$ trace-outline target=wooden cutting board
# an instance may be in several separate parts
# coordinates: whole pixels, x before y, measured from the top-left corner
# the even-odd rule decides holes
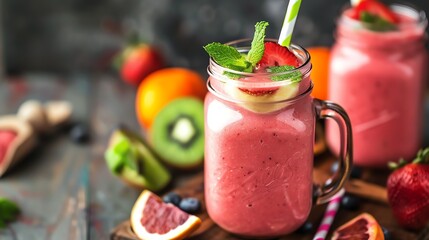
[[[403,240],[410,240],[417,239],[422,240],[429,239],[429,235],[423,231],[420,233],[407,231],[399,227],[395,221],[389,206],[382,197],[376,197],[371,193],[367,193],[370,197],[366,196],[362,198],[362,202],[360,208],[356,211],[341,209],[338,213],[332,226],[331,231],[356,216],[363,212],[369,212],[377,219],[379,223],[390,231],[394,239]],[[239,239],[241,238],[228,233],[216,225],[209,217],[206,212],[204,200],[204,195],[203,174],[199,173],[182,186],[172,190],[185,197],[189,196],[196,197],[201,200],[202,206],[202,212],[196,216],[202,218],[202,224],[200,228],[190,236],[190,239],[211,239],[218,240]],[[310,240],[312,239],[323,216],[326,205],[320,205],[313,208],[308,220],[313,223],[313,230],[307,234],[299,233],[295,233],[279,238],[279,240],[286,240],[295,239]],[[376,183],[381,183],[386,179],[387,173],[381,174],[378,171],[373,173],[365,171],[362,177],[364,180],[351,181],[348,184],[347,189],[356,192],[362,192],[362,190],[356,190],[363,184],[366,191],[368,181],[365,179],[369,179]],[[139,239],[133,233],[129,221],[125,221],[112,230],[111,239],[116,240],[135,240]],[[327,165],[316,162],[317,167],[314,172],[315,179],[319,178],[323,178],[323,175],[327,175],[326,171]],[[375,189],[370,188],[367,192],[379,192],[375,194],[383,195],[384,188],[379,185],[373,184],[369,184],[370,187],[375,187]],[[370,200],[371,196],[375,199]]]

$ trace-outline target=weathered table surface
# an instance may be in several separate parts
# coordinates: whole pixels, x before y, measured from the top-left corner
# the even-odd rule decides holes
[[[112,128],[119,123],[125,123],[134,129],[139,130],[134,113],[134,98],[135,94],[133,88],[126,86],[113,77],[105,76],[71,75],[64,79],[54,75],[31,74],[0,83],[0,115],[9,114],[14,114],[21,103],[28,99],[37,99],[43,101],[61,99],[68,100],[73,104],[74,110],[73,119],[88,122],[92,127],[92,141],[88,144],[80,145],[73,143],[65,133],[60,133],[41,140],[38,148],[0,180],[0,196],[4,196],[15,200],[22,209],[22,215],[18,221],[5,230],[0,231],[0,240],[17,239],[21,240],[44,239],[108,239],[110,231],[113,227],[128,217],[132,206],[139,192],[124,185],[109,173],[103,158],[104,149],[109,135]]]
[[[139,194],[137,190],[127,187],[111,175],[105,164],[103,155],[108,136],[113,128],[119,123],[125,123],[133,129],[139,130],[134,113],[134,89],[123,84],[112,76],[75,74],[63,78],[53,75],[31,74],[0,83],[0,115],[14,114],[21,103],[28,99],[37,99],[43,101],[61,99],[70,101],[74,107],[74,119],[89,122],[92,127],[92,140],[89,144],[79,145],[72,142],[65,133],[61,133],[42,139],[37,149],[0,180],[0,195],[15,200],[22,209],[22,216],[5,230],[0,230],[0,240],[16,239],[20,240],[45,239],[109,239],[111,230],[116,226],[128,218],[133,204]],[[391,228],[392,216],[379,216],[376,208],[387,208],[373,203],[367,203],[356,213],[340,212],[339,218],[344,219],[365,211],[374,212],[381,223]],[[302,239],[311,239],[307,236]],[[186,178],[182,175],[179,179]]]

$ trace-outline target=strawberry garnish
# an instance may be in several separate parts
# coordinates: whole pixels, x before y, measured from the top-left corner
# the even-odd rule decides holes
[[[376,0],[367,0],[365,1],[361,1],[352,11],[351,17],[358,20],[361,20],[362,14],[365,13],[373,15],[379,17],[384,20],[388,22],[393,24],[397,24],[399,21],[398,17],[387,6],[380,2]]]
[[[346,15],[350,18],[357,20],[361,19],[360,18],[359,14],[356,8],[352,8],[346,12]]]
[[[259,62],[258,64],[260,68],[264,68],[278,66],[283,66],[287,65],[297,67],[299,66],[299,61],[297,57],[291,52],[289,50],[287,47],[284,47],[274,42],[266,42],[265,44],[265,48],[264,53],[262,58]]]
[[[422,229],[429,221],[429,147],[424,150],[420,150],[417,157],[413,162],[408,164],[402,159],[399,164],[391,163],[390,166],[397,169],[389,176],[387,184],[388,198],[390,204],[394,215],[399,224],[410,229]]]
[[[279,88],[277,87],[278,88],[274,88],[259,90],[253,90],[241,88],[238,88],[242,91],[250,95],[255,96],[259,96],[270,95],[276,92]]]

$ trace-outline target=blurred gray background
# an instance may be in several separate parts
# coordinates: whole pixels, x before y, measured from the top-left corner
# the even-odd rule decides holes
[[[40,0],[36,1],[12,0],[0,0],[2,4],[1,13],[3,24],[3,35],[5,63],[8,74],[30,71],[44,71],[64,73],[76,71],[105,71],[109,69],[111,57],[125,44],[127,37],[134,32],[147,41],[156,45],[163,51],[169,65],[189,67],[204,73],[207,62],[207,57],[201,46],[213,41],[224,42],[253,35],[254,25],[257,21],[264,20],[271,22],[267,36],[276,38],[279,34],[288,1],[284,0],[180,0],[61,0]],[[294,34],[294,42],[307,46],[321,45],[330,46],[333,41],[333,31],[335,27],[335,21],[341,11],[349,2],[345,0],[303,0],[299,17]],[[429,0],[413,0],[405,2],[429,12]]]

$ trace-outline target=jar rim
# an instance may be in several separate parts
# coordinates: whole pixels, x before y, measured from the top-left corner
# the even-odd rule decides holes
[[[310,95],[313,89],[314,85],[311,81],[307,89],[303,92],[291,98],[288,98],[276,101],[262,101],[252,102],[261,105],[265,104],[270,105],[274,104],[285,103],[292,104]],[[239,100],[235,98],[229,97],[227,95],[219,93],[216,89],[212,86],[210,78],[209,78],[206,83],[208,91],[218,98],[223,100],[225,101],[232,102],[238,104],[244,104],[248,102],[248,101],[243,100]]]
[[[251,82],[239,79],[232,79],[224,75],[225,72],[242,76],[245,78],[254,77],[271,77],[283,75],[292,73],[298,71],[302,72],[302,79],[306,78],[310,73],[312,68],[311,61],[311,57],[307,50],[299,45],[295,44],[291,44],[290,49],[294,52],[295,56],[297,53],[301,59],[303,63],[298,67],[292,70],[276,73],[251,73],[239,71],[231,69],[221,66],[212,58],[209,59],[209,66],[207,67],[207,71],[209,75],[217,80],[241,87],[253,87],[257,88],[268,87],[275,87],[287,85],[294,83],[295,82],[289,79],[280,81],[264,82]],[[224,43],[230,46],[246,44],[244,46],[236,47],[239,52],[245,52],[250,50],[250,44],[253,39],[247,38]],[[267,38],[264,42],[277,42],[277,39]]]

